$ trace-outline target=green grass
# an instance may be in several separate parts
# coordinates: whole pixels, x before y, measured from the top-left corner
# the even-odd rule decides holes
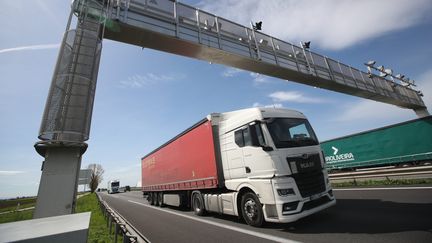
[[[97,198],[96,193],[92,193],[77,199],[77,205],[76,212],[86,212],[91,211],[91,216],[89,233],[88,242],[92,243],[107,242],[113,242],[114,234],[109,235],[109,229],[106,222],[98,203],[98,199]],[[118,238],[118,242],[122,242],[122,238],[119,234]],[[114,232],[114,225],[112,230]]]
[[[357,187],[378,186],[384,186],[405,185],[432,185],[432,178],[428,178],[426,179],[399,179],[377,180],[352,181],[340,182],[332,182],[332,187],[336,188],[341,187]]]
[[[25,210],[27,211],[15,212],[3,214],[0,215],[0,224],[2,223],[6,223],[24,220],[27,220],[32,219],[33,215],[33,210]]]
[[[89,231],[88,242],[91,243],[109,242],[113,242],[114,238],[114,234],[109,234],[109,229],[106,222],[98,203],[96,193],[92,193],[78,198],[77,202],[76,213],[87,212],[91,212],[90,226]],[[32,219],[34,210],[27,210],[25,211],[8,213],[0,215],[0,223],[5,223]],[[13,202],[8,200],[0,201],[4,207],[2,208],[10,208],[13,204],[12,210],[15,210],[17,201]],[[118,238],[118,242],[122,242],[122,238],[119,234]],[[10,201],[4,204],[3,202],[5,201]],[[114,232],[114,225],[112,230]],[[28,203],[23,205],[29,205]],[[32,199],[35,201],[35,198]]]
[[[18,203],[19,205],[20,210],[21,209],[35,206],[36,202],[36,197],[31,197],[33,198],[18,198],[14,199],[0,200],[0,212],[13,211],[15,211],[17,208]]]

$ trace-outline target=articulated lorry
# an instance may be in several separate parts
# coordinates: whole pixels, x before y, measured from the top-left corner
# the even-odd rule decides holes
[[[159,147],[142,158],[142,184],[143,192],[150,204],[157,206],[168,205],[190,207],[198,216],[210,212],[214,212],[242,217],[250,226],[261,226],[263,222],[292,222],[336,204],[325,167],[323,154],[316,136],[306,117],[300,112],[285,109],[265,108],[252,108],[224,113],[213,113]]]
[[[119,192],[120,186],[120,181],[118,180],[109,180],[107,186],[107,190],[108,194],[117,193]]]

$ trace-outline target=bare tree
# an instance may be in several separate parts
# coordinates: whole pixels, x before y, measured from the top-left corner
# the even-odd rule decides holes
[[[92,193],[96,190],[99,184],[102,180],[103,179],[102,174],[103,176],[104,171],[103,167],[99,164],[90,164],[89,166],[88,164],[88,169],[92,170],[91,171],[90,180],[90,188]]]

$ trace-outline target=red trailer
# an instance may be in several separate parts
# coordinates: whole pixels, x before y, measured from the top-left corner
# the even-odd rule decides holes
[[[180,134],[142,158],[142,183],[143,191],[151,192],[152,191],[167,191],[182,190],[205,189],[218,188],[218,182],[214,140],[213,131],[211,121],[204,119]]]

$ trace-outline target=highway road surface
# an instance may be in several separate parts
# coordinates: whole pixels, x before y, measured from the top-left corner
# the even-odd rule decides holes
[[[192,212],[169,207],[161,208],[149,205],[140,192],[129,192],[109,195],[105,193],[100,194],[109,205],[124,217],[149,240],[154,243],[171,242],[203,242],[207,243],[216,242],[338,242],[377,242],[394,243],[399,242],[432,243],[432,187],[406,187],[402,188],[341,189],[334,191],[337,201],[337,205],[324,211],[293,223],[283,224],[267,224],[262,228],[250,227],[236,217],[211,214],[204,217],[195,216]]]

